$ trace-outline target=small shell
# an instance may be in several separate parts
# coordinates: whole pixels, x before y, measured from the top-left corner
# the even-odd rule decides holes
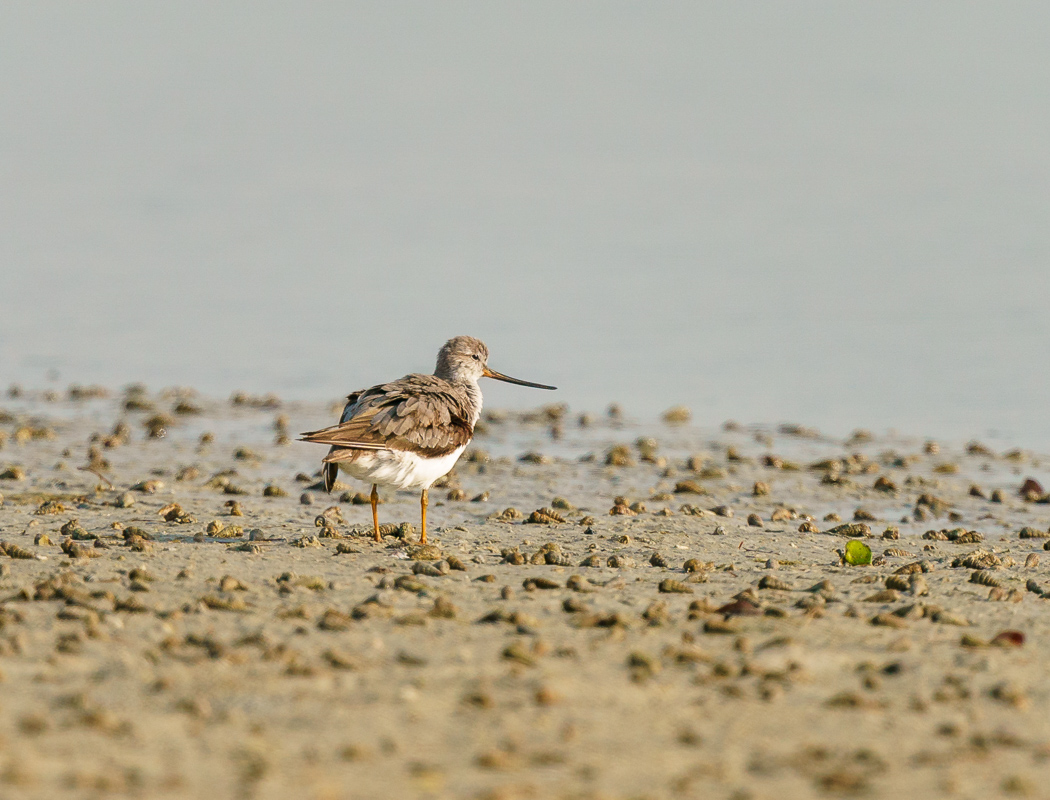
[[[908,624],[906,620],[893,614],[885,613],[880,613],[872,618],[870,621],[872,625],[896,628],[904,628]]]
[[[786,591],[791,591],[795,588],[790,584],[772,575],[766,575],[758,582],[758,589],[764,589]]]
[[[565,519],[551,508],[542,508],[532,512],[526,523],[537,524],[547,524],[564,523]]]
[[[977,570],[972,573],[969,580],[970,584],[971,583],[992,587],[1002,588],[1003,583],[986,572],[981,570]]]
[[[897,485],[891,480],[885,476],[880,476],[873,484],[873,490],[889,493],[896,493],[898,489]]]
[[[660,625],[670,621],[671,617],[668,605],[665,601],[661,601],[657,600],[652,602],[641,615],[651,625]]]
[[[683,504],[679,510],[682,514],[701,517],[708,516],[710,512],[705,509],[699,507],[691,504]]]
[[[545,590],[550,590],[562,588],[560,583],[551,579],[543,577],[526,578],[523,582],[523,588],[527,591],[532,591],[536,589]]]
[[[1013,602],[1021,602],[1023,599],[1023,593],[1015,589],[1011,590],[1007,590],[1003,588],[994,587],[989,590],[988,601]]]
[[[1025,564],[1025,568],[1029,569],[1033,569],[1037,567],[1039,563],[1040,559],[1038,553],[1030,553],[1026,558]]]
[[[822,607],[826,605],[826,600],[821,594],[811,594],[800,599],[795,603],[795,607],[808,611],[813,609]]]
[[[585,577],[578,575],[572,575],[566,582],[566,587],[574,591],[587,593],[596,591],[597,587],[590,583]]]
[[[863,538],[871,536],[870,526],[862,522],[854,522],[852,523],[846,523],[829,529],[826,533],[830,535],[842,536],[850,538]]]
[[[607,451],[605,458],[605,464],[609,466],[619,466],[623,467],[635,465],[629,446],[622,444],[614,446]]]
[[[61,545],[62,550],[71,558],[95,558],[102,555],[74,541],[70,538],[66,538]],[[11,558],[33,558],[32,554],[24,555],[16,555],[15,552],[29,553],[16,545],[8,545],[5,543],[0,543],[0,549],[3,549]]]
[[[735,624],[728,620],[720,619],[709,619],[704,622],[703,629],[704,633],[719,634],[728,634],[737,633],[739,629]]]
[[[447,598],[443,596],[435,597],[434,605],[428,613],[430,617],[446,619],[451,619],[456,617],[458,610],[454,604]]]
[[[438,562],[434,563],[422,561],[415,561],[412,568],[413,574],[423,575],[431,577],[441,577],[449,571],[447,563],[443,562]],[[444,571],[438,564],[444,564],[445,568]]]
[[[352,617],[346,613],[333,609],[328,609],[322,615],[318,623],[318,629],[328,631],[344,631],[349,630],[353,623]]]
[[[940,610],[933,613],[930,620],[935,623],[967,627],[971,625],[970,621],[965,618],[944,610]]]
[[[427,585],[407,575],[403,575],[394,580],[394,587],[408,592],[421,593],[427,591]]]
[[[219,582],[219,589],[224,592],[237,591],[246,591],[249,587],[238,579],[230,575],[225,575]]]
[[[918,573],[923,573],[932,571],[932,565],[926,561],[917,561],[904,565],[896,570],[895,570],[894,574],[901,575],[908,575]]]
[[[691,494],[704,495],[708,494],[707,489],[697,482],[692,480],[686,480],[675,483],[674,492],[680,494]]]
[[[910,586],[910,582],[902,576],[898,575],[891,575],[886,578],[885,583],[886,588],[899,591],[907,591]]]
[[[956,559],[951,563],[952,568],[963,567],[980,570],[983,569],[992,569],[1001,566],[1002,562],[1000,558],[991,552],[983,550],[978,550]]]
[[[36,515],[54,515],[66,513],[66,508],[60,500],[50,499],[41,503],[34,513]]]
[[[504,563],[515,565],[525,565],[525,558],[516,547],[512,549],[504,549],[501,554]]]
[[[662,593],[692,593],[692,588],[680,581],[672,579],[666,579],[661,581],[658,587],[658,591]]]
[[[4,542],[0,542],[0,550],[9,557],[15,559],[36,559],[35,554],[16,544]]]
[[[909,579],[909,586],[908,590],[910,594],[917,597],[929,595],[929,588],[928,584],[921,574],[912,574]]]
[[[662,418],[665,423],[671,425],[683,424],[689,422],[691,418],[691,412],[686,406],[674,406],[663,413]]]
[[[446,560],[451,570],[462,571],[467,571],[465,564],[456,555],[448,555]]]
[[[340,539],[344,538],[342,534],[326,520],[326,522],[317,535],[319,538]]]
[[[26,479],[26,471],[21,467],[16,465],[8,468],[1,473],[0,474],[0,480],[7,480],[22,481]]]

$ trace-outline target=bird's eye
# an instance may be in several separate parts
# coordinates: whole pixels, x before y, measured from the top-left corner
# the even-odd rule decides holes
[[[472,358],[476,361],[479,361],[480,359],[478,355],[476,354],[472,354]]]

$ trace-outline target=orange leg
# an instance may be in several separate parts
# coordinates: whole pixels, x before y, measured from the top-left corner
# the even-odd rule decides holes
[[[376,542],[381,542],[381,537],[378,520],[377,506],[378,504],[378,496],[377,487],[374,483],[370,495],[371,506],[374,526],[374,536]]]
[[[421,496],[421,520],[422,526],[420,543],[425,545],[427,541],[426,526],[426,521],[428,501],[428,490],[423,488]]]

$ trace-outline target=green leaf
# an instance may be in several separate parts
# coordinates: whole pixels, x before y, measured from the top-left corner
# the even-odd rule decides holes
[[[851,540],[846,543],[845,550],[845,560],[847,564],[854,565],[867,565],[871,563],[872,559],[872,552],[870,548],[860,540]]]

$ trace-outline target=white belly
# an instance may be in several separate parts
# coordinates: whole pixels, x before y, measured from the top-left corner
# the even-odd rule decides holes
[[[464,450],[465,445],[445,456],[437,458],[426,458],[410,452],[386,450],[362,453],[352,461],[338,462],[341,470],[352,477],[365,482],[400,489],[429,489],[432,484],[450,471]]]

